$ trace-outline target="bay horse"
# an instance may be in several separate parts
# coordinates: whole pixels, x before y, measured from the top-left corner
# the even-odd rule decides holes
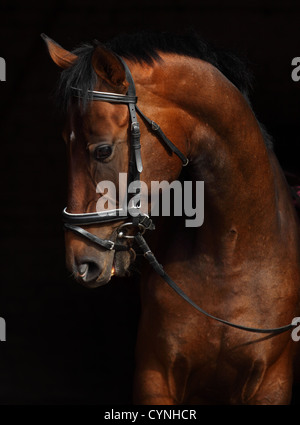
[[[91,288],[109,283],[113,276],[126,276],[136,256],[136,242],[149,261],[144,263],[141,275],[141,312],[136,347],[136,364],[133,401],[137,404],[161,405],[184,404],[290,404],[297,344],[291,339],[291,323],[300,313],[299,293],[300,283],[300,250],[299,225],[287,182],[272,148],[270,137],[257,119],[248,100],[249,78],[242,62],[233,55],[213,49],[195,35],[181,36],[138,34],[118,37],[105,44],[94,41],[69,52],[44,34],[51,58],[62,70],[58,96],[68,115],[63,133],[68,155],[68,202],[64,211],[67,266],[79,282]],[[183,217],[158,217],[155,222],[156,229],[145,243],[142,231],[154,227],[151,218],[142,213],[131,220],[118,214],[122,210],[118,204],[113,218],[96,212],[96,206],[103,193],[97,189],[100,181],[113,181],[117,186],[118,174],[129,172],[133,181],[143,180],[149,189],[152,180],[172,182],[177,179],[204,182],[205,216],[203,226],[185,227]]]

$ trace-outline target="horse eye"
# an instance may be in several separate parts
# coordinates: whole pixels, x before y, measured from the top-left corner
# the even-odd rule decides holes
[[[109,157],[112,153],[112,146],[108,145],[103,145],[95,148],[94,153],[94,158],[99,161],[102,161]]]

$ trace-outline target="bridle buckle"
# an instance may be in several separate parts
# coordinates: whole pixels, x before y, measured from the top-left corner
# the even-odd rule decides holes
[[[110,240],[106,241],[108,242],[112,245],[109,247],[109,251],[112,251],[114,249],[115,245],[116,244],[112,241]]]

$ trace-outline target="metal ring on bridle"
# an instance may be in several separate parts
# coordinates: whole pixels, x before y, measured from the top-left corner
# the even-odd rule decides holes
[[[117,229],[118,233],[117,237],[119,238],[130,239],[134,239],[135,237],[135,235],[126,235],[121,231],[120,231],[123,227],[127,227],[131,226],[138,227],[140,233],[143,234],[145,233],[146,229],[143,225],[139,223],[140,224],[135,224],[131,222],[128,222],[123,224]]]

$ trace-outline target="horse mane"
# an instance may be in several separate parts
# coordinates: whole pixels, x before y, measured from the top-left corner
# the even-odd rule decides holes
[[[240,91],[249,103],[249,97],[251,92],[253,79],[252,74],[249,70],[246,60],[241,58],[231,51],[217,48],[202,39],[194,30],[182,35],[176,35],[165,32],[161,33],[147,32],[142,32],[130,34],[122,34],[104,43],[105,47],[111,50],[115,53],[134,62],[152,64],[156,61],[161,61],[159,52],[166,53],[172,53],[189,57],[198,58],[210,63],[222,72]],[[57,97],[60,105],[63,110],[67,109],[71,98],[73,94],[72,87],[76,87],[82,90],[84,96],[81,100],[84,107],[88,101],[88,90],[93,90],[97,81],[97,77],[92,67],[91,59],[98,42],[94,41],[93,43],[84,43],[72,51],[78,58],[74,65],[62,72],[57,93]],[[272,141],[270,136],[262,125],[260,124],[263,135],[267,146],[272,148]]]
[[[157,33],[141,32],[137,34],[130,34],[118,36],[107,43],[105,45],[119,55],[137,62],[144,62],[150,65],[155,61],[160,61],[159,52],[168,53],[172,53],[200,59],[210,63],[220,70],[242,93],[249,94],[252,84],[252,76],[249,71],[245,61],[241,59],[232,52],[215,48],[193,31],[180,35],[176,35],[169,33]]]

